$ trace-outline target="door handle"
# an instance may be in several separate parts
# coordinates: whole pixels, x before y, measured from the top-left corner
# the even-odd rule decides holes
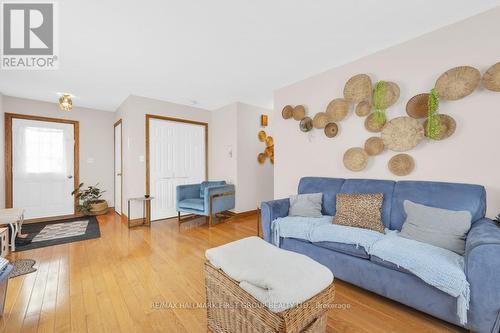
[[[72,179],[74,177],[72,175],[68,175],[67,177],[68,179]]]
[[[117,173],[117,176],[122,176],[122,173]]]

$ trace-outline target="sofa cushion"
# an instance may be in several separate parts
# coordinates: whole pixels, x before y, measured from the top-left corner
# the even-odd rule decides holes
[[[193,198],[189,199],[186,199],[179,202],[178,205],[179,208],[193,209],[195,210],[204,211],[204,200],[200,198]]]
[[[376,256],[372,255],[370,257],[370,261],[386,268],[405,273],[409,274],[413,274],[412,273],[404,268],[393,263],[388,261],[386,261]]]
[[[213,186],[217,186],[224,185],[227,183],[224,181],[202,181],[200,187],[200,198],[203,198],[205,189],[206,188]]]
[[[394,189],[396,182],[388,180],[360,179],[346,179],[343,184],[340,191],[342,193],[383,193],[384,197],[382,208],[382,221],[385,227],[388,228],[390,227],[390,221],[391,207]]]
[[[364,247],[351,244],[340,243],[336,242],[315,242],[313,244],[318,246],[324,248],[339,252],[353,256],[366,259],[369,259],[369,254],[365,251]]]
[[[366,229],[384,233],[384,226],[381,220],[381,209],[383,201],[383,193],[337,193],[337,211],[333,221],[334,224]]]
[[[304,177],[300,179],[298,190],[298,194],[315,193],[323,193],[322,215],[334,216],[336,212],[336,194],[340,191],[345,179],[340,178],[312,177],[311,177]]]
[[[322,217],[322,193],[313,193],[311,194],[305,194],[293,195],[289,197],[290,203],[289,212],[289,216],[314,217]]]
[[[404,200],[408,200],[429,206],[452,210],[466,210],[471,213],[473,222],[484,217],[486,208],[486,195],[484,187],[479,185],[418,181],[398,181],[395,186],[391,209],[391,216],[390,229],[397,230],[401,230],[403,224],[406,218],[406,214],[403,206]]]
[[[405,212],[407,216],[405,223],[403,224],[400,236],[406,238],[430,244],[439,247],[444,248],[457,253],[463,255],[465,251],[465,238],[471,226],[471,215],[469,211],[455,211],[431,207],[405,200],[404,205]]]

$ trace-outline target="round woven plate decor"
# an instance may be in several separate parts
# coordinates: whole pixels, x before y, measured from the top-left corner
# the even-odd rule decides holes
[[[257,161],[258,159],[258,163],[263,164],[265,162],[266,156],[264,153],[259,153],[258,156]]]
[[[346,99],[342,98],[338,98],[333,100],[328,104],[326,111],[326,113],[331,121],[336,122],[343,120],[347,115],[349,110],[349,103]]]
[[[324,112],[319,112],[314,116],[313,120],[313,124],[314,128],[319,129],[323,129],[329,121],[329,119],[328,115]]]
[[[290,105],[286,105],[282,110],[282,117],[285,119],[289,119],[293,116],[293,112],[294,108]]]
[[[479,85],[481,80],[481,75],[478,69],[468,66],[459,66],[451,69],[441,75],[436,81],[435,88],[441,98],[445,100],[457,100],[467,96],[473,92]]]
[[[300,130],[304,132],[309,132],[313,127],[312,119],[309,117],[305,117],[300,121],[299,126]]]
[[[305,107],[302,105],[298,105],[294,107],[292,114],[294,119],[298,121],[301,121],[305,116]]]
[[[389,170],[395,175],[400,176],[405,176],[410,174],[413,170],[415,166],[415,164],[414,160],[410,155],[406,154],[399,154],[394,156],[389,160],[388,165]]]
[[[406,106],[406,111],[409,116],[416,119],[424,118],[428,116],[428,104],[429,94],[427,93],[423,93],[415,96],[411,98],[408,102]]]
[[[484,75],[482,80],[483,82],[483,86],[487,89],[491,91],[500,92],[500,62],[499,62],[490,67]]]
[[[434,140],[443,140],[453,135],[456,129],[456,121],[451,116],[443,114],[439,114],[440,124],[440,131],[437,138]],[[426,119],[423,126],[425,130],[425,134],[427,137],[427,123],[428,121]]]
[[[409,117],[397,117],[387,123],[382,130],[381,136],[386,147],[391,150],[400,152],[410,150],[416,146],[424,139],[425,133],[422,124],[416,119]]]
[[[384,109],[388,108],[393,105],[397,102],[400,96],[400,89],[398,85],[396,83],[387,81],[389,82],[385,82],[386,87],[386,91],[385,102],[382,106]]]
[[[368,75],[364,74],[359,74],[352,77],[346,82],[343,93],[344,93],[344,97],[348,102],[357,103],[364,101],[370,101],[372,94],[372,83],[371,79]]]
[[[355,147],[347,150],[343,156],[343,160],[344,166],[348,169],[352,171],[360,171],[364,169],[367,165],[368,161],[368,155],[363,148]]]
[[[374,119],[375,115],[375,113],[370,114],[365,120],[364,124],[366,129],[370,132],[376,133],[381,131],[385,123],[381,124],[376,123]]]
[[[266,136],[266,132],[261,130],[261,131],[258,132],[258,137],[259,141],[264,142],[266,138],[267,134]]]
[[[383,140],[379,137],[374,137],[376,136],[368,138],[365,142],[365,144],[364,148],[366,152],[369,156],[373,156],[381,154],[384,150],[384,145]]]
[[[336,123],[332,122],[329,122],[325,127],[324,131],[325,135],[329,138],[331,138],[335,137],[338,133],[338,127]]]
[[[357,116],[361,117],[365,117],[366,116],[371,112],[372,106],[370,102],[366,101],[363,101],[357,104],[355,112]]]

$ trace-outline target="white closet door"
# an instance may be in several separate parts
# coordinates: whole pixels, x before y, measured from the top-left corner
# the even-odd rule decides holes
[[[114,209],[118,214],[122,214],[122,161],[122,124],[120,123],[114,127],[114,164],[115,168],[114,177],[115,177],[114,184]]]
[[[150,163],[150,195],[156,198],[152,201],[152,221],[177,216],[176,206],[176,185],[199,183],[205,180],[206,165],[205,156],[205,126],[180,122],[157,119],[150,119],[149,125]]]
[[[13,207],[25,209],[25,218],[36,218],[69,215],[74,214],[74,198],[71,194],[74,187],[74,125],[70,124],[21,119],[13,119],[12,123],[13,189]]]

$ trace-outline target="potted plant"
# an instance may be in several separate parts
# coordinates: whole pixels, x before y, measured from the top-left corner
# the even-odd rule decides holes
[[[98,184],[84,188],[84,183],[80,183],[78,187],[70,194],[74,195],[78,199],[78,203],[77,210],[86,215],[102,215],[106,213],[108,208],[106,200],[100,199],[105,191],[100,190],[97,186]]]

